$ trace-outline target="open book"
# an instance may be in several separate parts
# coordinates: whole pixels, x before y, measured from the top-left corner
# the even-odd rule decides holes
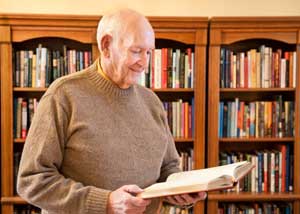
[[[144,191],[137,196],[145,199],[165,196],[204,191],[210,191],[215,190],[226,189],[234,187],[236,183],[255,167],[251,162],[244,161],[231,164],[215,167],[197,170],[181,172],[176,173],[172,174],[168,177],[166,182],[158,183],[152,185],[144,189]]]

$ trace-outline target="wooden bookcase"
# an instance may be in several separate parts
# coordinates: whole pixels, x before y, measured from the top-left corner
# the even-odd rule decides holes
[[[232,151],[239,152],[252,152],[256,150],[269,149],[275,148],[279,144],[289,144],[293,149],[294,160],[293,187],[293,192],[270,193],[240,192],[223,193],[219,192],[208,193],[207,213],[217,213],[218,209],[218,204],[222,202],[243,202],[247,203],[256,202],[293,202],[294,214],[300,213],[300,172],[300,101],[300,81],[299,76],[300,68],[300,17],[213,17],[210,21],[209,56],[208,87],[208,120],[207,145],[208,149],[207,158],[209,167],[215,166],[219,165],[219,159],[220,152]],[[296,87],[278,88],[249,88],[245,89],[237,88],[221,88],[220,83],[220,65],[221,61],[220,54],[221,48],[225,47],[235,52],[250,50],[252,48],[257,48],[261,43],[274,48],[275,51],[278,47],[292,51],[296,51],[297,64],[296,77]],[[294,102],[295,112],[294,117],[294,136],[279,138],[274,137],[254,138],[219,138],[218,128],[219,116],[219,102],[223,101],[234,100],[235,96],[241,100],[248,101],[263,100],[277,94],[281,94],[284,99],[289,99]]]
[[[96,38],[96,32],[99,16],[46,15],[18,14],[0,14],[0,56],[1,88],[1,185],[2,189],[1,196],[1,207],[2,213],[8,214],[12,214],[15,205],[21,205],[27,203],[14,193],[13,159],[16,148],[22,148],[25,140],[14,139],[13,134],[13,98],[17,96],[40,98],[47,88],[17,88],[13,87],[13,50],[16,46],[20,47],[34,44],[38,41],[42,43],[54,38],[58,38],[67,42],[71,40],[75,47],[83,44],[88,46],[92,53],[93,60],[97,59],[98,53]],[[174,43],[182,45],[192,46],[195,53],[195,85],[194,89],[156,89],[155,91],[161,99],[172,100],[182,98],[180,97],[194,98],[195,106],[194,118],[195,126],[195,134],[193,138],[185,139],[175,139],[176,143],[179,147],[186,146],[190,146],[194,147],[195,168],[205,168],[205,107],[206,81],[206,56],[207,38],[208,18],[164,17],[149,17],[151,23],[155,31],[157,41],[160,41],[160,46],[164,46],[165,41],[167,46]],[[194,213],[204,213],[204,202],[197,204]],[[59,43],[55,46],[63,44]]]

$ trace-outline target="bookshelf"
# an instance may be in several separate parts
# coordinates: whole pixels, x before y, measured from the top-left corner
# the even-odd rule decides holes
[[[100,16],[49,15],[17,14],[0,14],[0,61],[1,83],[1,176],[1,185],[2,189],[1,196],[1,212],[7,214],[12,214],[17,206],[22,205],[26,206],[26,202],[14,193],[14,154],[17,152],[21,153],[25,140],[21,138],[14,138],[13,130],[14,124],[14,113],[13,101],[15,97],[35,98],[39,99],[48,88],[42,87],[37,88],[27,87],[14,87],[13,81],[14,61],[14,51],[36,48],[38,44],[42,44],[54,50],[59,49],[65,44],[75,49],[84,50],[89,49],[92,53],[92,59],[95,60],[98,55],[96,37],[96,29]],[[205,168],[205,117],[206,69],[206,53],[208,18],[166,17],[148,17],[156,33],[156,41],[160,48],[174,46],[180,48],[191,47],[195,55],[195,65],[194,88],[190,89],[156,89],[154,90],[163,101],[173,101],[178,99],[189,100],[193,98],[195,103],[194,116],[194,136],[187,138],[175,138],[177,148],[193,147],[194,153],[195,168]],[[204,202],[200,202],[195,206],[194,213],[204,213]]]
[[[284,192],[280,191],[276,192],[266,191],[230,192],[213,192],[208,195],[207,209],[208,213],[217,213],[219,205],[225,202],[229,203],[248,203],[267,202],[286,203],[291,202],[293,206],[293,213],[300,213],[300,208],[299,199],[300,187],[299,183],[300,179],[299,168],[300,148],[299,144],[300,140],[299,119],[299,102],[300,88],[299,83],[300,25],[300,17],[213,17],[210,21],[209,53],[208,57],[209,61],[208,82],[208,118],[207,145],[208,151],[207,155],[208,167],[220,165],[221,153],[234,153],[251,154],[262,151],[274,151],[280,144],[290,148],[293,156],[293,172],[292,179],[293,191]],[[273,101],[280,95],[284,101],[292,101],[294,106],[294,134],[290,136],[283,135],[282,138],[275,134],[261,136],[237,135],[226,135],[230,137],[224,137],[219,133],[218,124],[222,124],[225,122],[219,118],[219,113],[224,110],[219,110],[219,103],[223,103],[234,102],[238,98],[237,106],[241,106],[240,102],[248,103],[258,101]],[[245,67],[241,69],[242,58],[240,53],[245,52],[244,56],[248,59],[247,50],[256,49],[258,53],[262,44],[272,48],[273,52],[280,48],[284,52],[291,51],[295,52],[297,61],[296,69],[295,88],[288,85],[285,87],[275,87],[272,82],[270,87],[261,87],[261,85],[253,84],[253,87],[243,87],[241,73],[245,74]],[[228,59],[221,57],[221,50],[229,50]],[[225,70],[229,70],[229,76],[225,76],[229,81],[228,85],[223,83]],[[239,63],[233,60],[239,55]],[[244,126],[237,125],[238,129],[243,130]],[[239,86],[234,88],[239,79]],[[254,74],[251,77],[249,73],[246,77],[253,78]],[[274,67],[270,64],[270,70],[274,69]],[[260,59],[253,56],[252,59]],[[233,81],[234,76],[237,80]],[[233,117],[229,118],[234,121]],[[265,75],[269,77],[273,75]]]

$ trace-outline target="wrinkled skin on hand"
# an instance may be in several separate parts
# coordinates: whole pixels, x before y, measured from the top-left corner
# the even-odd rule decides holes
[[[182,206],[187,205],[194,204],[198,201],[203,200],[207,197],[207,193],[205,192],[197,192],[199,193],[189,194],[185,194],[170,196],[166,197],[165,200],[169,203],[176,205]]]
[[[151,200],[147,200],[140,198],[134,196],[143,191],[142,189],[135,185],[125,185],[110,193],[107,206],[107,214],[141,214],[145,211],[147,206],[151,203]]]

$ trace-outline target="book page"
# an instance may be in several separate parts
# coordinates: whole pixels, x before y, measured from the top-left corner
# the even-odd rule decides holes
[[[208,183],[208,182],[217,178],[225,175],[230,176],[234,179],[234,170],[240,166],[241,166],[247,162],[245,161],[241,162],[240,162],[232,164],[221,166],[203,169],[190,171],[175,173],[169,176],[166,182],[168,182],[172,181],[180,183],[183,181],[186,183]]]

